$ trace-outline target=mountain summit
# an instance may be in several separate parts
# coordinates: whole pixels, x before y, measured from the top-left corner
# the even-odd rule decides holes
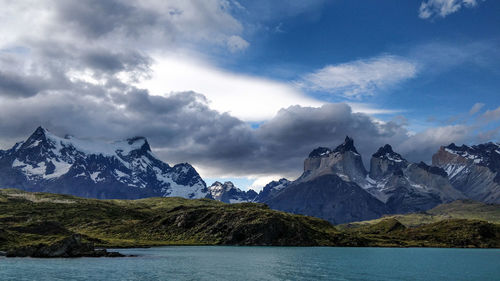
[[[120,141],[109,142],[82,140],[69,136],[62,138],[39,126],[27,140],[16,144],[10,149],[0,153],[0,187],[20,188],[30,191],[39,191],[70,194],[80,196],[96,198],[124,198],[131,199],[155,196],[179,196],[189,198],[203,198],[208,196],[208,191],[204,182],[194,168],[187,163],[179,164],[172,167],[158,159],[152,152],[147,139],[143,137],[135,137]]]

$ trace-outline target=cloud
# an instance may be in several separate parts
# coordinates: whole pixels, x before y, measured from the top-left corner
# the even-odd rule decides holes
[[[0,1],[2,6],[0,34],[0,143],[5,147],[25,138],[40,124],[60,135],[71,134],[79,137],[112,140],[141,135],[148,137],[156,154],[169,163],[191,162],[206,176],[239,176],[261,178],[278,175],[293,178],[300,173],[304,157],[316,146],[337,146],[347,134],[353,137],[366,162],[380,145],[390,143],[411,159],[428,157],[436,145],[469,138],[468,129],[439,129],[412,136],[401,121],[382,122],[360,112],[389,113],[365,103],[326,104],[307,96],[292,83],[271,80],[249,75],[240,75],[219,69],[207,60],[192,57],[198,46],[239,52],[250,46],[244,37],[243,24],[232,16],[232,9],[243,9],[231,1],[215,0],[197,1],[173,0],[163,1],[149,0],[134,2],[121,0],[83,1]],[[414,62],[397,56],[384,55],[375,58],[328,66],[303,77],[301,81],[303,89],[322,90],[350,98],[371,94],[412,78],[418,73],[418,67]],[[302,1],[291,1],[294,8],[286,11],[294,15],[302,14]],[[247,121],[261,121],[259,128],[252,128]],[[434,141],[425,142],[428,137]]]
[[[168,0],[164,1],[150,0],[135,2],[120,0],[55,1],[51,0],[29,1],[16,1],[0,0],[3,12],[0,16],[2,23],[0,27],[0,48],[22,44],[29,45],[34,42],[49,40],[55,45],[63,44],[77,46],[81,48],[90,47],[119,51],[135,49],[145,51],[173,49],[185,46],[194,46],[202,41],[205,46],[217,46],[233,49],[237,47],[243,50],[249,43],[242,38],[243,25],[230,14],[234,8],[230,1],[222,0],[193,0],[189,1],[177,0]]]
[[[482,0],[428,0],[422,2],[419,9],[419,17],[423,19],[427,19],[435,17],[439,17],[443,18],[449,15],[458,11],[463,7],[469,8],[474,7]]]
[[[480,111],[484,106],[486,104],[482,103],[475,103],[469,111],[469,115],[473,115]]]
[[[227,44],[228,48],[231,52],[243,51],[242,50],[246,49],[249,45],[250,44],[239,36],[232,35],[234,36],[230,36],[227,40]]]
[[[328,104],[318,107],[291,106],[280,110],[274,117],[264,122],[257,128],[253,128],[247,123],[226,113],[221,113],[210,108],[206,96],[193,92],[179,92],[161,96],[150,95],[147,90],[143,90],[115,81],[99,87],[83,80],[73,85],[71,91],[64,90],[46,91],[37,95],[23,98],[23,102],[5,96],[0,98],[0,129],[3,133],[0,140],[4,147],[27,137],[40,124],[60,135],[70,134],[78,137],[109,140],[123,139],[135,135],[142,135],[148,138],[155,153],[168,163],[190,162],[206,177],[242,177],[262,179],[268,177],[284,176],[293,179],[300,174],[304,159],[311,150],[319,146],[334,147],[342,142],[346,135],[353,137],[366,165],[372,153],[385,143],[393,144],[396,150],[414,161],[429,159],[431,154],[441,145],[470,139],[471,131],[468,127],[452,126],[437,128],[412,136],[406,128],[404,122],[393,121],[383,122],[374,119],[365,114],[353,112],[350,106],[344,103]]]
[[[473,128],[465,125],[451,125],[447,126],[437,127],[427,129],[411,136],[396,146],[406,157],[413,161],[429,161],[432,154],[435,153],[440,146],[447,145],[453,142],[458,143],[469,143],[473,138]]]
[[[148,89],[151,93],[163,94],[190,90],[204,94],[209,99],[211,108],[215,109],[221,112],[229,112],[234,116],[246,121],[262,121],[273,117],[279,109],[298,104],[309,106],[320,106],[322,102],[307,96],[298,89],[289,84],[248,75],[236,74],[213,67],[205,61],[184,56],[158,55],[155,59],[151,69],[153,73],[151,80],[144,80],[139,86]]]
[[[329,65],[310,74],[306,74],[298,84],[303,88],[314,91],[322,91],[350,98],[355,98],[374,94],[375,92],[397,84],[411,78],[415,77],[418,71],[416,63],[400,57],[389,55],[383,55],[378,57],[335,65]]]
[[[488,110],[481,116],[481,120],[484,121],[489,122],[493,122],[499,120],[500,120],[500,107],[497,108],[493,110]]]

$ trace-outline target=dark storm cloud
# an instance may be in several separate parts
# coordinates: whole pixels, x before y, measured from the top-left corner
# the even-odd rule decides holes
[[[32,77],[11,73],[0,71],[0,95],[4,95],[14,97],[28,97],[33,96],[45,88],[45,86],[43,82],[43,78],[37,77]]]
[[[11,99],[2,100],[0,107],[0,131],[9,133],[5,137],[21,140],[40,124],[60,135],[70,134],[79,137],[111,140],[140,135],[148,137],[155,153],[168,163],[189,162],[215,174],[248,175],[282,174],[290,177],[297,176],[301,170],[303,161],[310,151],[319,146],[334,147],[343,142],[346,135],[352,136],[367,165],[371,154],[384,143],[392,143],[396,150],[414,160],[427,160],[440,146],[467,136],[468,127],[446,127],[409,137],[408,132],[401,124],[394,122],[378,122],[364,114],[354,113],[347,104],[330,104],[317,108],[295,106],[283,109],[273,118],[256,129],[236,118],[210,109],[204,96],[193,92],[175,93],[165,97],[151,95],[146,91],[120,84],[115,85],[98,96],[88,94],[84,83],[79,85],[82,91],[43,93],[43,98],[32,97],[24,99],[22,105]]]
[[[150,65],[151,59],[137,52],[119,53],[114,53],[103,50],[93,50],[83,54],[82,60],[85,64],[87,66],[93,69],[109,72],[131,71],[137,68],[142,70],[146,70]]]

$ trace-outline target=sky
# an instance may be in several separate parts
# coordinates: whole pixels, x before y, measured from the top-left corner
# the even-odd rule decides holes
[[[492,0],[394,0],[372,1],[340,0],[275,0],[155,0],[133,1],[118,0],[18,1],[0,0],[0,148],[6,149],[26,138],[40,125],[58,135],[70,134],[83,139],[117,140],[139,135],[147,137],[155,154],[169,164],[190,162],[207,182],[232,180],[241,189],[259,189],[268,182],[283,177],[294,179],[302,172],[304,158],[317,146],[336,147],[348,135],[352,137],[367,166],[372,153],[387,142],[410,161],[429,161],[440,146],[450,144],[473,144],[500,140],[500,2]]]

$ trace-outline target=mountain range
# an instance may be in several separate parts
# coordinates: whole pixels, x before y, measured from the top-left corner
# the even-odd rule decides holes
[[[433,157],[432,167],[423,162],[411,163],[395,152],[389,144],[379,148],[371,157],[369,170],[365,169],[361,156],[357,151],[353,139],[346,137],[345,141],[334,149],[319,147],[313,150],[304,161],[304,170],[301,176],[295,181],[282,180],[268,184],[253,201],[267,204],[273,209],[319,217],[336,224],[364,220],[375,219],[385,215],[421,212],[431,209],[440,204],[465,199],[470,199],[486,203],[500,204],[499,180],[500,162],[500,145],[493,143],[458,147],[453,144],[441,148]]]
[[[10,150],[0,151],[0,187],[18,188],[26,190],[70,194],[83,197],[132,199],[148,197],[160,197],[209,198],[228,203],[255,202],[264,203],[273,209],[322,218],[336,224],[373,219],[389,214],[400,214],[426,211],[440,204],[462,199],[470,199],[487,203],[500,204],[500,144],[489,143],[472,146],[450,144],[439,149],[432,159],[432,167],[423,162],[411,164],[387,144],[377,150],[371,157],[369,170],[366,169],[352,139],[347,137],[343,143],[334,148],[320,147],[313,150],[304,161],[304,171],[298,179],[291,181],[286,179],[270,182],[258,193],[252,190],[243,191],[230,182],[216,182],[208,187],[194,168],[188,162],[171,166],[157,158],[152,152],[145,137],[136,137],[111,143],[82,140],[69,136],[63,138],[56,136],[40,126],[27,140],[16,144]]]
[[[14,187],[29,191],[38,191],[68,194],[79,196],[104,199],[116,198],[131,199],[159,196],[165,197],[172,196],[178,196],[188,198],[203,198],[210,195],[205,183],[195,169],[189,163],[183,163],[171,166],[158,159],[152,152],[147,140],[143,137],[135,137],[112,143],[82,140],[69,136],[62,138],[55,135],[40,126],[27,140],[15,144],[10,150],[0,151],[0,187]]]

